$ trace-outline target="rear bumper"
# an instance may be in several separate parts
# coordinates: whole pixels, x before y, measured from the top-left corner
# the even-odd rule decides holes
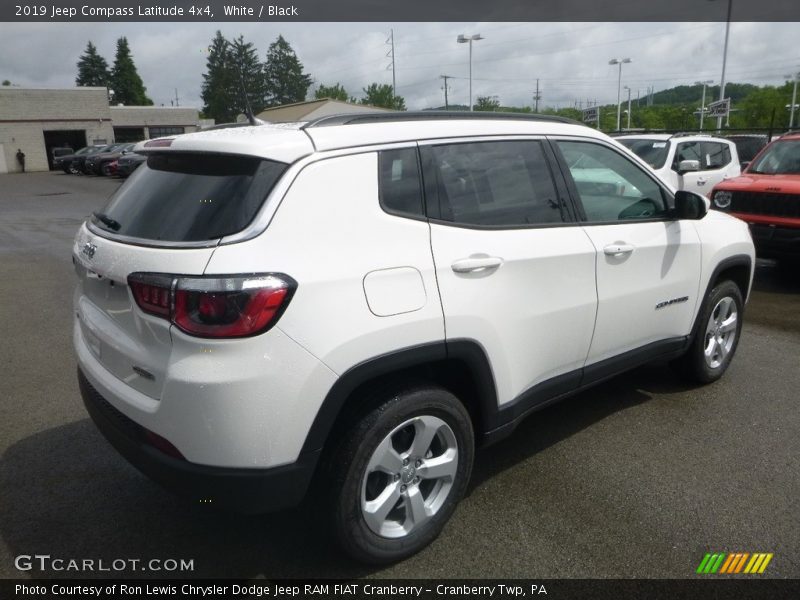
[[[273,511],[294,506],[300,503],[306,494],[319,458],[319,451],[301,454],[295,463],[264,469],[232,468],[200,465],[166,455],[147,442],[145,436],[146,430],[113,407],[91,384],[79,367],[78,380],[83,401],[90,416],[107,440],[134,466],[149,477],[171,491],[199,503],[222,507],[249,514]]]

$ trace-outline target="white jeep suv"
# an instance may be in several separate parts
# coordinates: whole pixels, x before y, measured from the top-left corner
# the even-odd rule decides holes
[[[730,140],[705,134],[636,134],[616,137],[618,141],[640,157],[665,181],[672,185],[675,189],[695,192],[699,194],[708,194],[714,186],[726,179],[739,176],[741,172],[741,166],[736,144]]]
[[[431,113],[332,116],[306,123],[218,129],[140,143],[148,161],[78,230],[73,249],[77,274],[74,337],[80,387],[88,412],[109,441],[143,473],[198,502],[255,512],[296,505],[308,494],[320,495],[341,546],[360,561],[387,562],[410,555],[434,540],[452,513],[470,478],[475,447],[503,439],[531,411],[653,359],[675,359],[683,372],[703,383],[717,380],[727,368],[737,347],[754,265],[753,246],[746,223],[708,208],[702,196],[673,190],[619,144],[587,127],[559,118]]]

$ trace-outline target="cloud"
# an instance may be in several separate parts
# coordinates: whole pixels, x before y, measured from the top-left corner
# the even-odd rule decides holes
[[[658,90],[706,79],[720,80],[725,23],[238,23],[6,23],[0,42],[0,77],[22,86],[68,87],[74,85],[76,62],[90,39],[111,65],[118,36],[127,36],[137,67],[155,103],[169,105],[177,92],[181,105],[201,107],[200,91],[206,58],[206,49],[218,28],[230,39],[241,34],[255,45],[262,60],[270,43],[281,33],[290,42],[316,83],[341,83],[352,95],[361,96],[361,89],[373,82],[392,83],[386,40],[390,29],[394,28],[397,88],[411,110],[444,104],[443,75],[450,75],[450,103],[468,103],[468,47],[455,41],[458,33],[481,33],[485,39],[473,44],[473,97],[496,94],[503,105],[531,105],[537,78],[542,96],[540,106],[565,106],[589,100],[607,103],[616,101],[618,69],[607,62],[614,57],[630,57],[634,62],[623,67],[623,85],[630,85],[634,97],[653,85]],[[726,81],[776,84],[785,81],[784,75],[800,69],[795,51],[798,23],[732,23]]]

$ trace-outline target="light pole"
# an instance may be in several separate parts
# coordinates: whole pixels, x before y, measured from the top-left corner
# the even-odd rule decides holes
[[[610,59],[608,65],[619,65],[618,85],[617,108],[617,116],[616,131],[620,131],[621,123],[621,81],[622,65],[626,63],[630,63],[632,62],[630,58],[626,58],[618,59]]]
[[[625,86],[626,91],[627,90],[628,94],[627,107],[628,105],[627,112],[627,129],[630,130],[631,126],[631,89],[629,86]]]
[[[457,43],[469,43],[469,110],[473,112],[472,93],[472,42],[484,39],[480,34],[476,34],[468,36],[461,34],[457,38]]]
[[[727,57],[728,45],[731,19],[732,5],[732,0],[728,0],[725,35],[724,43],[723,58],[720,88],[720,95],[719,100],[722,101],[725,99],[725,76]],[[722,125],[722,115],[717,118],[717,129],[721,131]],[[708,0],[712,2],[716,0]]]
[[[793,90],[791,104],[789,107],[790,112],[790,116],[789,129],[792,130],[794,123],[794,116],[797,105],[796,101],[797,97],[798,77],[800,77],[800,72],[796,72],[792,75],[787,75],[786,78],[793,77]]]
[[[700,113],[700,131],[703,131],[704,116],[705,110],[706,86],[713,83],[713,80],[707,80],[703,81],[699,81],[695,82],[695,85],[702,85],[702,95]]]

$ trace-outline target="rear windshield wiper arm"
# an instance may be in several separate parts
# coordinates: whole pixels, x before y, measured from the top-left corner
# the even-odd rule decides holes
[[[93,212],[93,216],[96,218],[109,228],[117,232],[120,229],[121,225],[120,223],[107,215],[103,213]]]

